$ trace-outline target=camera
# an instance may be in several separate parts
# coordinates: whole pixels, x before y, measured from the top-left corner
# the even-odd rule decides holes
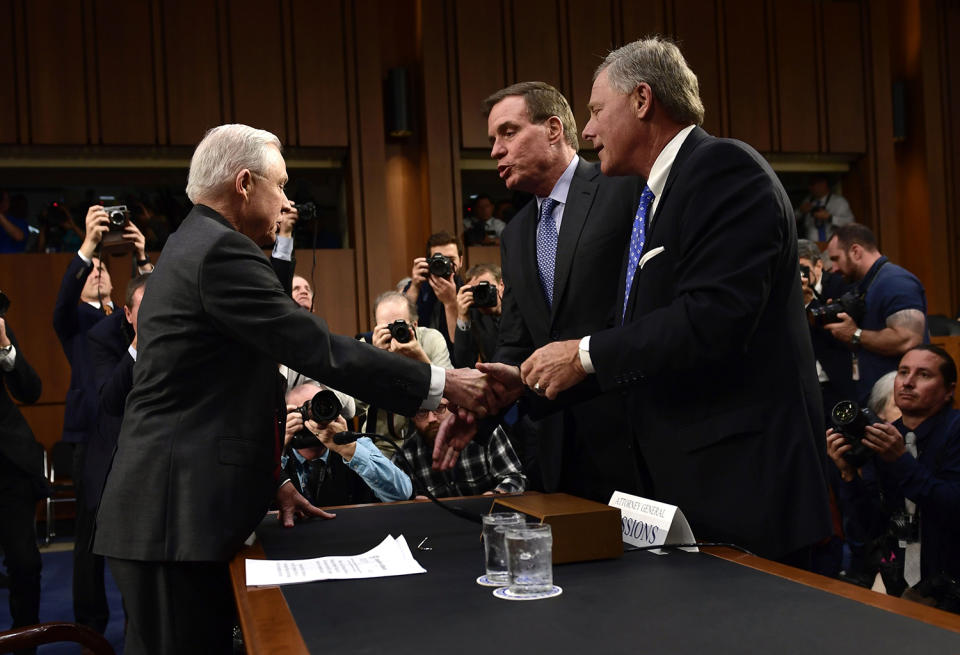
[[[910,543],[915,543],[919,541],[920,534],[919,529],[919,521],[917,515],[904,511],[898,511],[891,516],[888,527],[888,531],[891,536],[899,541]]]
[[[125,204],[113,206],[104,207],[104,210],[107,214],[109,222],[109,231],[122,232],[129,222],[130,216],[130,212]]]
[[[479,308],[496,307],[498,300],[498,291],[496,286],[486,281],[482,281],[471,287],[473,294],[473,306]]]
[[[805,279],[809,281],[810,279],[810,268],[803,264],[799,265],[800,274],[801,278]]]
[[[837,430],[852,447],[843,456],[852,467],[859,468],[869,459],[873,452],[869,447],[863,444],[862,440],[865,436],[865,428],[869,425],[883,422],[873,411],[866,407],[860,407],[855,401],[845,400],[837,403],[831,411],[831,418]]]
[[[7,295],[0,290],[0,318],[4,318],[10,306],[10,301]]]
[[[328,389],[324,389],[317,392],[312,399],[308,400],[302,405],[291,412],[296,412],[300,413],[304,421],[311,420],[323,424],[334,420],[339,414],[342,408],[342,405],[334,392]]]
[[[401,319],[397,319],[387,325],[391,338],[399,343],[408,343],[411,339],[410,325],[405,321]]]
[[[847,313],[856,323],[860,323],[866,311],[865,302],[865,294],[854,291],[849,291],[837,299],[819,307],[807,309],[807,314],[810,325],[816,327],[822,327],[828,324],[840,322],[839,313]]]
[[[448,278],[454,272],[453,260],[450,258],[439,253],[436,253],[426,259],[429,269],[430,275],[443,278]]]
[[[295,205],[298,215],[298,220],[309,221],[315,220],[318,216],[318,209],[316,203],[312,202],[305,202],[303,203],[298,203]]]

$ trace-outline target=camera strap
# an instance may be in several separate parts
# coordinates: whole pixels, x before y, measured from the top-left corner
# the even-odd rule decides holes
[[[876,280],[880,271],[889,261],[885,256],[881,258],[880,263],[870,276],[862,281],[859,286],[860,292],[865,296]]]

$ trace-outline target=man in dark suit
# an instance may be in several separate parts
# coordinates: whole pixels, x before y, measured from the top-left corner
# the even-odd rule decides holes
[[[13,628],[39,623],[41,557],[37,546],[34,525],[36,501],[46,495],[47,489],[44,473],[43,450],[13,400],[28,404],[38,401],[41,393],[41,381],[20,350],[17,341],[1,313],[0,316],[0,376],[3,382],[0,392],[0,542],[9,576],[9,605]]]
[[[492,157],[497,160],[498,172],[509,190],[532,193],[535,197],[519,211],[501,235],[502,268],[505,285],[499,344],[495,360],[517,368],[536,349],[555,340],[574,337],[605,328],[612,322],[620,257],[629,234],[636,184],[636,178],[610,179],[601,174],[599,167],[578,157],[577,127],[567,100],[553,87],[541,82],[522,82],[498,91],[485,100]],[[524,447],[524,467],[539,466],[530,474],[540,477],[545,491],[562,491],[606,502],[614,490],[637,492],[640,488],[640,474],[619,397],[602,395],[549,414],[534,425],[536,458],[534,463]]]
[[[334,517],[308,504],[278,472],[285,408],[278,362],[344,391],[404,415],[439,404],[441,394],[471,410],[494,404],[485,378],[473,369],[447,371],[372,348],[351,338],[330,334],[324,321],[299,307],[284,291],[260,248],[273,242],[280,217],[290,206],[283,189],[288,178],[278,139],[271,133],[241,125],[226,125],[210,130],[196,149],[191,164],[186,192],[196,206],[168,241],[140,306],[137,329],[138,353],[115,457],[100,502],[94,551],[110,558],[110,568],[123,595],[128,617],[125,653],[230,653],[234,610],[227,564],[264,515],[274,495],[284,524],[292,527],[295,515]]]
[[[532,355],[521,367],[523,382],[551,398],[593,374],[601,389],[620,392],[652,480],[652,496],[681,507],[699,538],[737,543],[762,555],[808,565],[809,547],[830,534],[821,403],[799,281],[795,227],[789,198],[761,155],[742,142],[713,138],[697,126],[704,116],[697,81],[676,45],[656,37],[631,43],[611,53],[597,71],[590,101],[591,118],[583,133],[596,146],[604,175],[639,175],[647,179],[635,218],[618,294],[619,326],[578,339],[552,342]]]
[[[86,497],[88,488],[84,485],[88,436],[96,428],[97,400],[87,346],[87,332],[113,311],[111,278],[107,269],[95,255],[104,235],[109,231],[109,219],[103,207],[95,204],[87,212],[85,238],[75,257],[71,260],[62,280],[53,314],[53,324],[71,368],[71,380],[65,403],[63,441],[75,444],[72,473],[76,487],[77,503],[73,580],[73,601],[76,621],[102,633],[106,627],[109,614],[103,578],[103,563],[92,556],[88,547],[92,537],[94,520],[93,507]],[[131,221],[123,231],[123,238],[132,244],[139,271],[143,272],[153,269],[145,250],[145,237]]]

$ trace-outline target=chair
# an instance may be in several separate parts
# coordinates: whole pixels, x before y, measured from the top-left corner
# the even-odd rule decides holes
[[[76,503],[76,489],[74,481],[73,460],[75,444],[63,441],[59,441],[53,446],[49,460],[48,477],[50,493],[46,500],[46,527],[45,544],[49,544],[52,539],[56,534],[54,527],[54,506],[61,503],[70,502]],[[45,468],[47,463],[47,457],[45,452]]]
[[[116,655],[110,643],[102,635],[83,625],[63,622],[50,622],[17,628],[4,632],[0,632],[0,653],[13,652],[33,648],[45,644],[61,642],[70,642],[77,643],[87,649],[95,655]]]
[[[960,321],[941,314],[927,315],[927,326],[931,336],[955,336],[960,335]]]

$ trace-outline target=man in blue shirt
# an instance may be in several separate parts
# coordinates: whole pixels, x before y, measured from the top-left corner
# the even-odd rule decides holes
[[[864,295],[865,309],[862,317],[854,317],[845,312],[838,314],[839,322],[824,325],[834,338],[854,349],[856,357],[854,368],[859,403],[865,405],[875,382],[886,373],[895,370],[901,357],[913,347],[929,341],[926,326],[926,302],[924,288],[915,275],[891,262],[878,251],[876,238],[868,227],[855,223],[839,226],[828,244],[828,254],[836,270],[850,283],[855,283],[855,290]]]
[[[960,580],[960,525],[956,518],[960,513],[960,412],[952,408],[957,378],[956,365],[948,353],[936,345],[920,345],[909,350],[900,361],[894,387],[894,399],[903,416],[893,423],[877,423],[866,427],[863,442],[875,455],[858,471],[842,456],[853,447],[839,433],[827,430],[827,451],[841,473],[840,501],[851,511],[851,518],[868,537],[875,538],[889,531],[906,547],[907,582],[911,582],[911,560],[918,550],[920,580],[929,581],[941,576]]]

